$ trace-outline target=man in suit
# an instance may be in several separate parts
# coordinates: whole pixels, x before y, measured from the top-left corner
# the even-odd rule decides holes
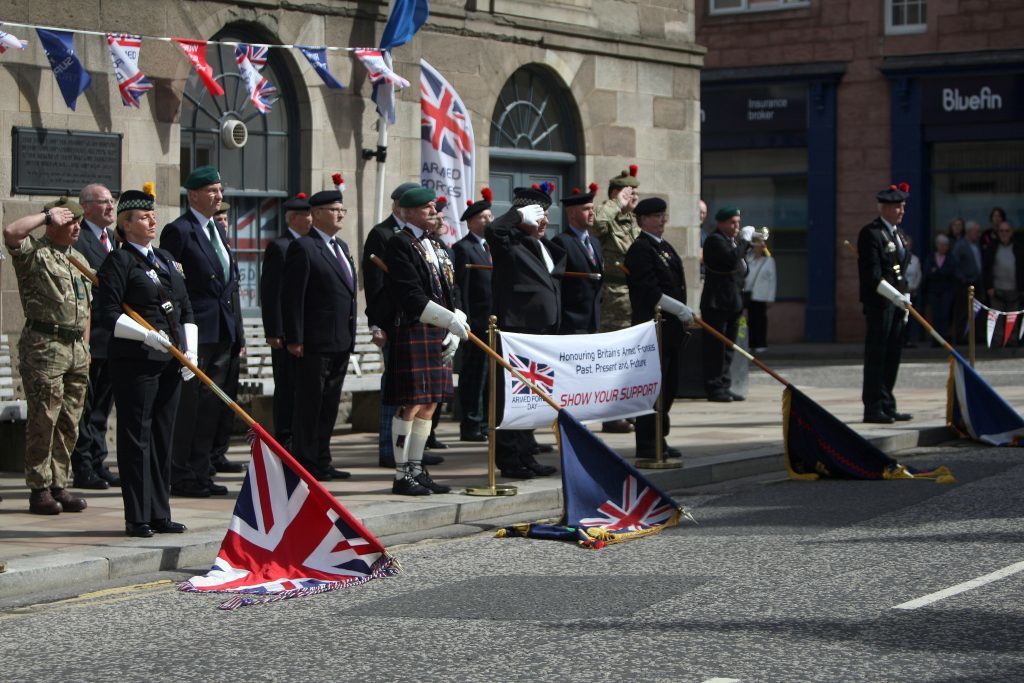
[[[717,229],[706,238],[703,248],[705,280],[700,303],[701,314],[704,321],[734,342],[737,336],[739,319],[743,308],[742,288],[746,273],[745,255],[749,247],[754,228],[740,232],[741,217],[739,208],[727,207],[719,210],[716,215]],[[731,376],[732,350],[710,334],[703,334],[702,341],[703,377],[708,400],[716,402],[743,401],[744,397],[731,391]]]
[[[905,276],[910,260],[910,250],[906,248],[898,228],[905,211],[905,203],[909,195],[909,185],[893,185],[876,195],[879,216],[860,230],[857,247],[860,297],[866,320],[866,327],[862,395],[864,407],[864,422],[885,424],[912,419],[912,415],[898,412],[893,390],[898,375],[907,307],[910,303]]]
[[[603,269],[603,261],[599,244],[591,233],[594,227],[594,195],[598,187],[594,183],[586,194],[574,188],[573,193],[561,199],[568,229],[551,240],[564,249],[566,256],[565,270],[569,272],[594,274],[599,276]],[[599,332],[601,318],[602,285],[600,278],[590,279],[575,277],[564,277],[561,286],[561,319],[558,334],[587,334]]]
[[[548,223],[547,210],[551,204],[550,185],[545,183],[539,187],[515,188],[512,208],[488,226],[484,232],[494,261],[493,280],[502,286],[492,289],[493,306],[501,331],[543,334],[555,334],[559,328],[561,312],[560,295],[560,278],[565,269],[565,253],[563,248],[543,236]],[[531,430],[498,430],[496,436],[496,464],[505,477],[523,479],[553,474],[557,469],[538,463],[534,457],[538,449]]]
[[[421,186],[414,182],[405,182],[396,187],[390,195],[392,201],[391,214],[371,229],[365,241],[361,254],[361,265],[366,305],[365,311],[373,342],[382,352],[385,362],[381,380],[381,391],[386,381],[387,335],[386,331],[392,325],[396,308],[387,290],[386,274],[370,260],[371,255],[383,258],[387,242],[405,226],[400,215],[399,199],[403,193]],[[381,404],[379,408],[378,437],[378,463],[380,467],[391,468],[395,466],[391,430],[395,407]]]
[[[459,219],[467,224],[467,234],[453,245],[456,277],[461,293],[464,309],[467,313],[471,331],[481,339],[486,340],[492,300],[492,259],[485,237],[486,228],[494,220],[491,208],[491,189],[483,188],[481,201],[471,202]],[[487,441],[487,404],[488,366],[487,355],[474,344],[464,344],[460,352],[459,396],[462,413],[460,435],[461,441],[482,442]]]
[[[219,386],[224,386],[229,378],[232,362],[245,350],[239,293],[239,271],[224,234],[213,219],[223,198],[223,188],[219,172],[213,166],[195,168],[185,180],[188,207],[182,215],[163,228],[159,246],[169,252],[182,267],[199,335],[199,368]],[[182,389],[175,424],[172,453],[171,495],[190,497],[207,497],[211,495],[226,495],[227,488],[213,482],[211,474],[212,456],[223,411],[230,410],[217,397],[198,382],[189,382]]]
[[[679,367],[679,351],[687,334],[685,328],[694,315],[685,303],[687,294],[682,261],[675,249],[663,237],[668,218],[666,201],[655,197],[639,201],[635,210],[641,232],[625,256],[633,325],[654,319],[655,307],[660,305],[664,313],[661,331],[661,414],[663,433],[666,437],[670,430],[669,415],[675,396]],[[636,422],[636,454],[638,458],[656,458],[656,414],[640,416]],[[680,452],[663,442],[664,453],[668,457],[680,457]]]
[[[107,358],[108,331],[101,327],[93,326],[90,332],[90,347],[89,386],[79,426],[79,433],[71,459],[74,475],[73,484],[74,488],[103,489],[120,484],[119,476],[112,473],[104,462],[108,453],[106,440],[107,422],[113,402],[112,386]],[[84,256],[92,270],[97,272],[107,256],[115,247],[114,235],[111,228],[115,219],[115,203],[108,188],[100,184],[89,184],[80,191],[79,201],[84,213],[79,238],[73,247]]]
[[[321,481],[349,478],[350,474],[333,468],[330,441],[336,420],[343,383],[355,338],[356,302],[356,271],[347,245],[339,236],[346,212],[341,193],[335,190],[317,192],[310,197],[313,230],[291,243],[286,254],[282,300],[286,349],[294,358],[295,396],[292,423],[292,454],[311,474]]]
[[[267,343],[270,347],[274,381],[273,414],[275,439],[290,450],[292,433],[291,424],[294,396],[294,386],[292,357],[285,348],[285,338],[282,305],[283,278],[286,252],[292,241],[308,234],[312,226],[311,207],[304,192],[284,202],[286,232],[268,243],[265,251],[261,274],[261,306],[263,325]]]

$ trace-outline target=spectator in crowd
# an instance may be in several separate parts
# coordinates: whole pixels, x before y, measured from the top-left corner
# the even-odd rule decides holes
[[[912,305],[918,308],[922,308],[921,293],[920,289],[923,277],[921,262],[917,255],[911,251],[910,259],[905,276]],[[916,348],[916,342],[920,340],[922,330],[918,322],[912,318],[908,322],[906,329],[904,347],[909,348]],[[907,249],[912,251],[913,239],[907,234],[904,240]]]
[[[923,290],[927,316],[936,330],[944,337],[948,337],[953,303],[957,283],[955,259],[950,252],[950,238],[944,234],[940,234],[935,237],[935,249],[928,257],[923,275]],[[932,341],[933,346],[938,346],[938,341]]]
[[[959,217],[955,217],[950,221],[947,233],[946,233],[950,240],[952,248],[954,249],[960,240],[964,239],[965,235],[965,223],[963,218]]]
[[[764,235],[755,231],[751,238],[752,249],[746,254],[747,270],[742,291],[748,319],[749,344],[754,353],[763,353],[767,348],[767,309],[770,303],[775,301],[777,287],[776,282],[776,265],[765,243]]]
[[[989,225],[982,234],[980,242],[981,248],[984,250],[990,245],[998,241],[997,235],[1000,224],[1007,221],[1006,211],[1002,207],[996,206],[991,209],[989,216]]]
[[[983,282],[991,308],[1002,311],[1018,311],[1021,307],[1021,290],[1024,285],[1024,247],[1015,242],[1013,228],[1009,222],[1003,221],[997,228],[997,241],[986,248],[983,253]]]
[[[954,333],[959,342],[965,342],[970,318],[968,307],[968,291],[973,285],[975,298],[984,299],[985,293],[982,287],[982,252],[980,246],[981,226],[978,222],[971,220],[966,223],[965,236],[954,246],[953,253],[956,264],[958,287],[953,306],[954,318]]]

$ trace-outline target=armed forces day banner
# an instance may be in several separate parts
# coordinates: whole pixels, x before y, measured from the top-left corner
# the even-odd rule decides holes
[[[652,412],[660,390],[661,372],[655,323],[649,322],[619,331],[587,335],[540,335],[501,333],[504,357],[524,378],[546,393],[581,422],[623,418]],[[499,429],[531,429],[550,425],[556,416],[555,411],[523,382],[505,370],[504,411]]]

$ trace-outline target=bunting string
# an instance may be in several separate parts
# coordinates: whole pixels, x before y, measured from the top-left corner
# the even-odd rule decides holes
[[[1019,317],[1024,321],[1024,310],[1010,311],[1003,311],[989,307],[977,299],[973,299],[973,306],[974,320],[984,312],[986,319],[986,339],[987,347],[991,349],[996,326],[1001,316],[1006,318],[1003,335],[1002,346],[1006,346],[1010,341],[1013,331]],[[1022,323],[1018,334],[1018,339],[1024,338],[1024,323]],[[970,333],[970,322],[965,332]]]

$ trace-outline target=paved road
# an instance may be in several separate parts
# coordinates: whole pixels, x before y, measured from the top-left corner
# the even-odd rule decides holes
[[[949,445],[900,455],[906,463],[950,465],[960,482],[950,487],[927,482],[791,482],[775,477],[739,480],[676,494],[700,521],[649,538],[592,552],[556,542],[493,538],[489,535],[392,547],[407,571],[401,576],[338,592],[228,613],[214,609],[221,597],[176,593],[167,582],[112,588],[69,600],[0,608],[0,678],[7,680],[207,680],[224,677],[257,680],[567,681],[888,681],[1023,680],[1024,571],[914,610],[894,607],[1024,561],[1021,497],[1024,475],[1020,451]],[[78,585],[72,594],[100,588]]]

